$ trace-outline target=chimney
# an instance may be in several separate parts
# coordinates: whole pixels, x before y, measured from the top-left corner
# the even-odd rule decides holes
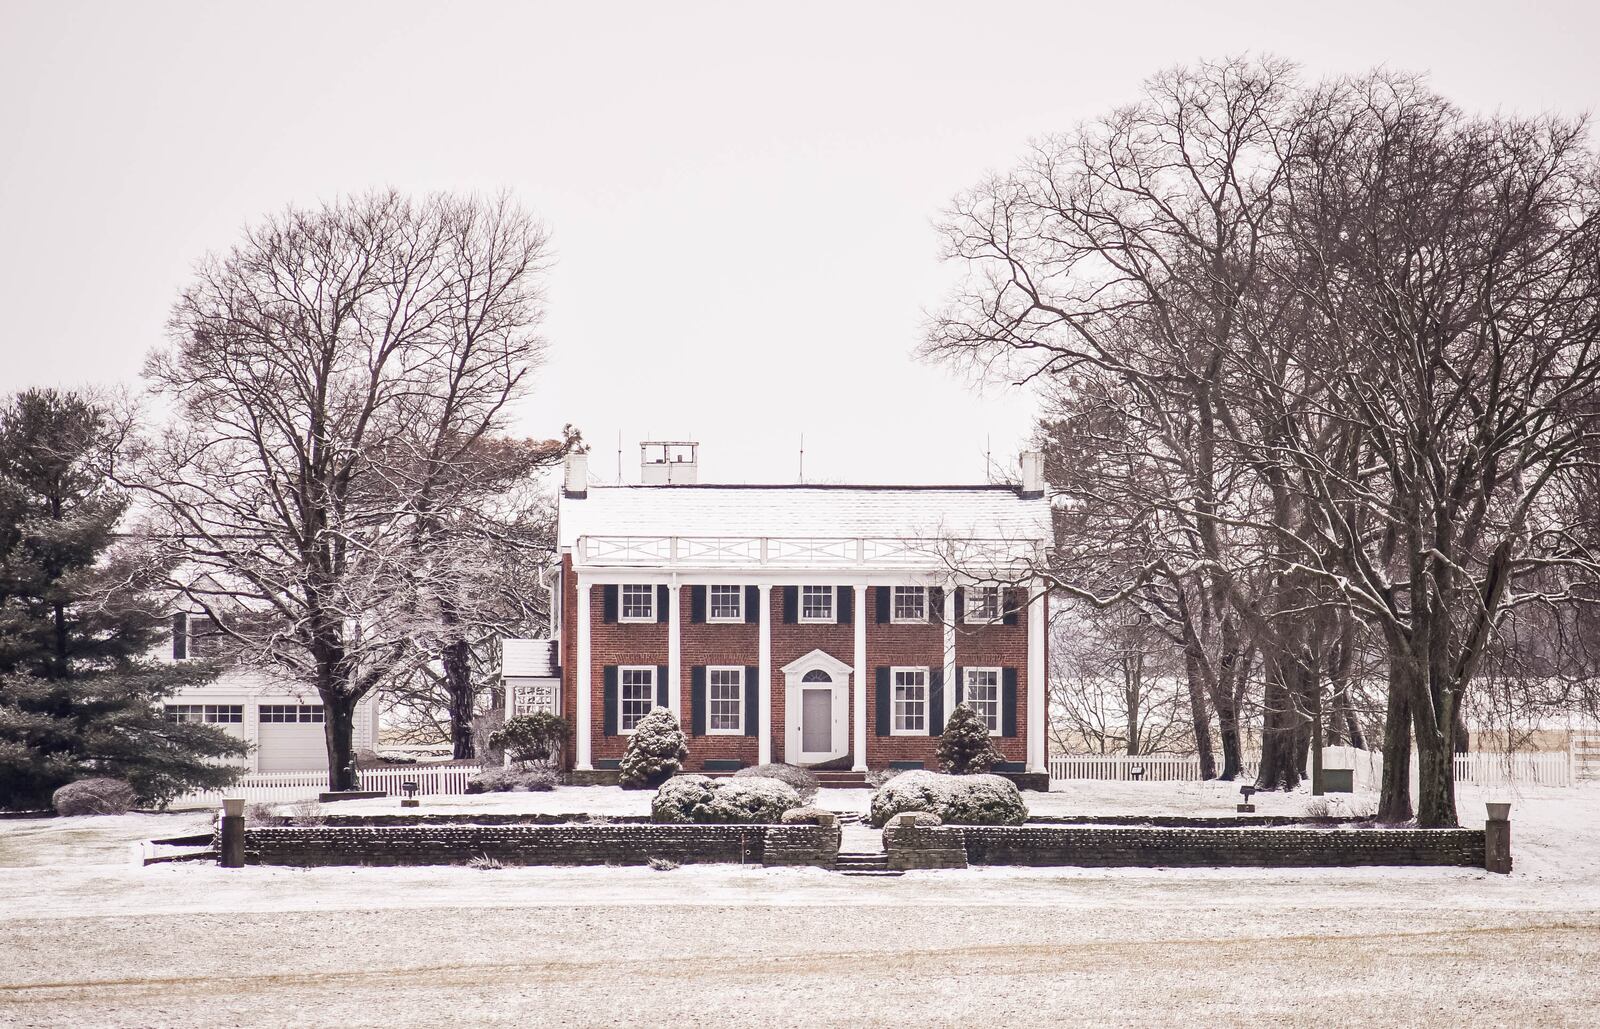
[[[569,451],[565,458],[563,493],[567,499],[582,499],[587,497],[587,452]]]
[[[646,485],[692,485],[698,482],[697,442],[661,441],[641,441],[641,482]]]
[[[1042,451],[1025,451],[1020,456],[1022,479],[1019,496],[1024,499],[1040,498],[1044,496],[1046,487],[1044,476],[1044,455]]]

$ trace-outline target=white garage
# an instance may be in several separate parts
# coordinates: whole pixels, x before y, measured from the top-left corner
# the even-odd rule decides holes
[[[321,704],[288,704],[262,703],[259,707],[257,751],[257,770],[261,772],[292,771],[325,768],[327,764],[323,711]]]

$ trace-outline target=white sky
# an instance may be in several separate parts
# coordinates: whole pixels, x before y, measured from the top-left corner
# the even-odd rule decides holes
[[[570,420],[593,442],[592,472],[611,479],[620,430],[626,480],[635,481],[639,438],[700,439],[703,481],[794,481],[802,431],[809,481],[982,482],[986,436],[998,459],[1011,458],[1030,427],[1030,398],[1000,387],[978,396],[964,383],[911,357],[925,312],[938,304],[955,269],[939,264],[932,222],[951,194],[1012,163],[1030,136],[1061,129],[1132,98],[1142,77],[1170,64],[1248,51],[1296,58],[1313,77],[1386,65],[1432,72],[1435,86],[1470,108],[1583,113],[1600,97],[1594,50],[1600,18],[1593,3],[1379,3],[909,4],[75,3],[0,1],[0,386],[136,383],[143,354],[162,341],[166,310],[200,254],[229,246],[243,225],[270,211],[372,186],[512,192],[552,228],[559,262],[549,282],[552,359],[518,414],[520,431],[550,437]]]

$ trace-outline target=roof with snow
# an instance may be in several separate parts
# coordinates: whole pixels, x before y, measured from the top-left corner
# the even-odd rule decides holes
[[[559,512],[559,545],[565,549],[584,536],[809,537],[960,540],[971,539],[1046,542],[1052,537],[1049,501],[1043,497],[1022,497],[1010,486],[748,485],[699,484],[695,485],[589,486],[585,498],[561,497]]]
[[[503,639],[502,677],[553,677],[558,674],[555,655],[555,642],[550,639]]]

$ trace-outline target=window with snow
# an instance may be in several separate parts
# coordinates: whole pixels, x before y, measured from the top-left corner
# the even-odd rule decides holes
[[[744,590],[742,586],[734,585],[714,585],[709,587],[708,610],[708,620],[712,622],[743,622],[743,602]]]
[[[927,692],[928,670],[924,668],[894,668],[892,672],[892,735],[921,735],[927,733]]]
[[[831,623],[835,620],[834,606],[835,600],[834,586],[811,586],[801,586],[800,622]]]
[[[657,591],[654,585],[625,584],[621,586],[621,609],[620,616],[622,621],[656,621],[655,604]]]
[[[707,669],[707,734],[742,734],[743,728],[744,671],[743,667],[711,667]]]
[[[618,727],[621,734],[632,734],[640,721],[655,707],[655,668],[650,666],[624,667],[620,670]]]

